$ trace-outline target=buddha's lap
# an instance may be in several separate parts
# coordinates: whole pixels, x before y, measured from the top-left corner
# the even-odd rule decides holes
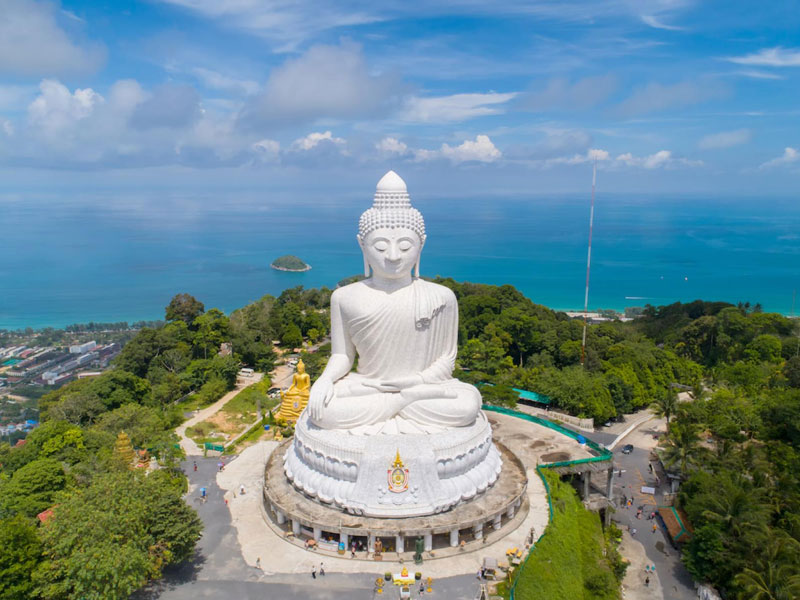
[[[407,395],[396,392],[378,392],[348,396],[344,394],[335,394],[323,411],[328,420],[335,420],[340,416],[344,417],[363,412],[382,413],[388,418],[401,413],[413,413],[420,412],[465,418],[475,416],[480,408],[482,400],[479,392],[474,386],[455,380],[441,384],[442,393],[440,397],[428,395],[420,399],[409,399]],[[424,384],[426,391],[430,390],[432,384]],[[413,391],[415,387],[408,390]]]

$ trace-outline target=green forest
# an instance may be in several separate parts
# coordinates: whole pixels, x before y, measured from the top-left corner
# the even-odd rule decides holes
[[[330,290],[292,290],[276,298],[268,296],[229,315],[213,308],[206,311],[203,303],[186,294],[177,295],[165,309],[165,323],[142,328],[123,348],[112,369],[97,377],[77,380],[40,397],[41,423],[21,445],[0,444],[0,599],[122,599],[161,575],[165,568],[191,557],[203,527],[196,513],[183,499],[188,484],[179,464],[182,457],[173,429],[185,419],[185,412],[210,404],[234,387],[240,366],[247,365],[269,373],[276,360],[273,339],[291,348],[327,335]],[[230,343],[235,353],[226,356],[219,353],[222,343]],[[156,459],[157,468],[148,468],[148,462],[139,460],[144,453]],[[315,356],[310,361],[318,371],[320,359]]]
[[[665,464],[684,479],[678,499],[696,532],[684,549],[685,565],[697,579],[713,583],[730,597],[776,599],[798,596],[800,553],[800,347],[796,320],[760,311],[758,306],[703,302],[644,308],[641,317],[631,322],[610,321],[588,327],[584,366],[581,362],[582,322],[532,302],[511,286],[491,286],[435,279],[453,290],[459,300],[459,347],[456,376],[481,386],[485,402],[514,406],[517,387],[549,396],[555,409],[601,422],[650,406],[670,422],[661,450]],[[165,567],[190,557],[202,529],[198,517],[181,499],[186,487],[173,431],[189,410],[212,403],[235,385],[236,375],[243,364],[268,373],[279,359],[275,349],[300,350],[312,379],[320,374],[331,347],[324,343],[316,354],[303,351],[305,343],[324,342],[329,330],[330,290],[294,288],[263,298],[228,315],[186,294],[178,294],[165,309],[165,322],[142,328],[124,347],[111,370],[98,377],[75,381],[40,398],[41,424],[20,447],[0,446],[0,598],[123,598],[160,575]],[[141,449],[158,459],[157,470],[135,467]],[[692,401],[678,402],[676,390],[691,390]],[[230,344],[233,354],[220,353],[222,344]]]
[[[683,549],[683,560],[696,581],[709,582],[729,596],[742,599],[780,600],[800,597],[800,328],[798,321],[773,313],[763,313],[758,305],[698,301],[659,307],[645,306],[641,317],[631,322],[610,322],[589,326],[584,369],[580,365],[582,322],[532,303],[511,286],[490,286],[437,280],[455,291],[460,305],[459,378],[496,384],[480,388],[487,402],[514,403],[513,386],[548,395],[560,411],[601,421],[648,406],[670,423],[660,451],[665,466],[683,479],[678,498],[696,532]],[[676,390],[690,388],[690,401],[678,402]]]

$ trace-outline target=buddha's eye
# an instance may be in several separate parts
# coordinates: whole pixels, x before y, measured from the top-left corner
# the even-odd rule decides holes
[[[406,251],[410,250],[412,248],[412,244],[410,241],[406,240],[401,240],[398,246],[400,250],[405,252]]]
[[[382,252],[383,252],[388,249],[388,243],[385,241],[381,240],[376,242],[373,246],[377,251]]]

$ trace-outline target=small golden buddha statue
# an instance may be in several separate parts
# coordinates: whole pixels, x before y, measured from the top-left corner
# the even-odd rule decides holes
[[[297,365],[290,387],[284,392],[282,392],[282,402],[277,416],[288,422],[295,422],[305,408],[308,402],[310,392],[311,384],[309,375],[305,371],[305,365],[301,359]]]

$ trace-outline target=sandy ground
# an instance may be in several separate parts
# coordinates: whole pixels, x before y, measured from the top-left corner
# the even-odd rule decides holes
[[[237,384],[234,390],[229,392],[213,404],[199,411],[191,418],[176,428],[175,432],[180,438],[180,444],[187,456],[198,456],[203,454],[203,450],[190,438],[186,436],[186,429],[209,418],[222,408],[226,403],[238,394],[242,390],[256,383],[260,382],[263,377],[263,373],[255,373],[253,377],[237,379]]]
[[[620,546],[620,552],[630,563],[622,583],[622,596],[627,600],[663,600],[664,596],[657,572],[649,575],[649,586],[644,585],[648,575],[644,569],[648,564],[643,545],[628,532],[624,530],[622,542]],[[651,535],[644,525],[637,531],[636,536]]]
[[[324,561],[326,571],[334,573],[361,573],[375,569],[375,562],[308,551],[282,540],[264,521],[262,498],[264,465],[278,442],[266,441],[249,447],[217,474],[217,484],[224,490],[244,559],[248,565],[255,566],[257,558],[261,557],[261,566],[265,573],[276,574],[308,573],[312,567]],[[524,548],[527,535],[533,527],[538,537],[545,531],[549,517],[545,489],[535,470],[537,455],[529,450],[518,454],[525,465],[528,478],[528,494],[530,509],[522,524],[514,531],[497,541],[486,544],[478,550],[451,557],[425,561],[425,574],[437,578],[477,572],[484,557],[493,557],[502,562],[506,562],[506,550],[513,547]],[[499,424],[498,438],[512,448],[522,440],[534,440],[551,437],[552,431],[529,422],[501,415],[490,414]],[[382,571],[400,570],[400,564],[385,560],[380,563]],[[553,450],[553,444],[540,445],[542,451]],[[242,484],[246,490],[244,496],[240,492]],[[575,444],[576,451],[582,451]]]

